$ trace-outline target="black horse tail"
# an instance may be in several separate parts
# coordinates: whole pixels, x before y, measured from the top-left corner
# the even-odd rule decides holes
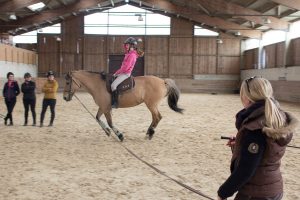
[[[175,80],[169,79],[165,79],[165,83],[167,88],[168,104],[170,108],[176,112],[183,113],[183,109],[179,108],[177,105],[180,95],[180,91],[174,81]]]

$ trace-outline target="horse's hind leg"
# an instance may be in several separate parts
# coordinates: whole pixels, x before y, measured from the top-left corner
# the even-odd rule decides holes
[[[113,125],[112,121],[112,117],[110,112],[106,112],[108,113],[105,113],[105,115],[107,122],[109,126],[114,132],[116,134],[120,141],[123,141],[124,139],[123,134]]]
[[[150,111],[152,115],[152,122],[148,129],[146,134],[149,138],[151,140],[155,132],[155,128],[156,128],[159,122],[162,118],[162,117],[159,111],[158,110],[157,106],[148,106],[148,108]]]
[[[96,119],[98,123],[105,132],[107,136],[110,136],[111,133],[109,127],[107,127],[107,126],[100,118],[103,113],[102,112],[99,107],[97,114],[96,115]]]

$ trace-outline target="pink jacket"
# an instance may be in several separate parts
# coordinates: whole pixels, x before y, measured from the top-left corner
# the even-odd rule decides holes
[[[115,72],[115,75],[122,74],[131,74],[131,73],[133,69],[137,59],[139,55],[138,54],[136,50],[132,50],[125,54],[124,60],[123,60],[121,68]]]

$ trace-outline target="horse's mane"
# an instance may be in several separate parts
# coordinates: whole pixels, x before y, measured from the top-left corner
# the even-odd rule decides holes
[[[97,72],[98,71],[93,71],[83,70],[83,71],[94,74],[99,74],[102,80],[106,80],[107,74],[105,71]]]

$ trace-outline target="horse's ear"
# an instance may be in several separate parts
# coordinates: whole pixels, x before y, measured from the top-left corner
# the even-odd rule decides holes
[[[103,70],[101,73],[100,71],[101,78],[104,80],[106,80],[106,74]]]
[[[68,79],[72,76],[70,74],[72,73],[69,72],[65,75],[65,79]]]

